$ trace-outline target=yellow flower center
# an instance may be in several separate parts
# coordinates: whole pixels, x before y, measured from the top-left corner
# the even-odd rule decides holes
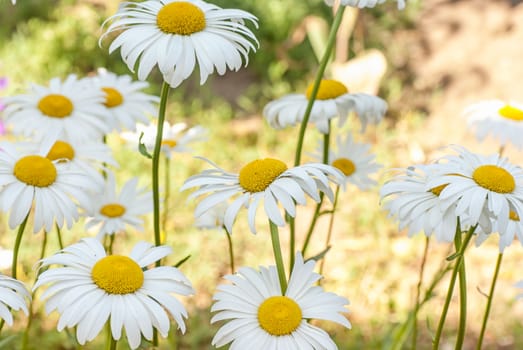
[[[316,99],[319,100],[324,100],[333,99],[345,94],[349,92],[347,88],[343,83],[335,80],[329,80],[325,79],[321,81],[318,91]],[[306,91],[306,96],[308,100],[312,96],[313,84],[310,84]]]
[[[506,170],[500,167],[493,165],[482,165],[475,169],[472,175],[473,180],[482,187],[494,192],[501,193],[510,193],[514,190],[516,185],[514,177]]]
[[[206,26],[206,21],[204,12],[199,7],[194,5],[190,2],[173,2],[168,4],[161,8],[157,15],[157,26],[165,33],[183,35],[189,35],[203,30]]]
[[[17,161],[14,167],[14,176],[19,180],[31,186],[42,187],[47,187],[55,182],[57,175],[56,169],[53,163],[47,158],[36,155],[29,155],[31,156],[26,156]]]
[[[144,273],[138,264],[132,259],[126,256],[114,255],[110,255],[99,260],[93,267],[91,274],[92,279],[97,286],[110,294],[126,294],[135,292],[142,287],[144,279]]]
[[[105,216],[112,218],[121,216],[126,212],[126,208],[123,206],[119,204],[115,203],[105,205],[100,209],[100,213]]]
[[[113,88],[109,87],[102,87],[102,89],[105,93],[106,97],[105,106],[109,108],[112,108],[121,105],[123,102],[123,97],[119,91]]]
[[[430,192],[432,192],[434,195],[439,197],[440,194],[443,190],[448,184],[444,184],[437,186],[431,189]]]
[[[177,141],[172,139],[165,139],[167,140],[162,140],[161,144],[169,147],[172,148],[176,147],[177,143]]]
[[[58,118],[63,118],[68,116],[72,113],[74,106],[70,99],[65,96],[58,94],[51,94],[42,98],[38,103],[38,109],[45,115],[49,117]]]
[[[261,327],[263,329],[271,335],[278,336],[289,335],[298,328],[302,320],[302,313],[298,304],[293,300],[285,296],[273,296],[265,300],[258,308],[258,320]]]
[[[332,166],[336,168],[342,172],[345,176],[349,176],[353,174],[356,170],[356,167],[354,163],[350,160],[346,158],[339,158],[335,160],[334,160],[332,164]]]
[[[515,221],[520,221],[520,219],[517,213],[516,212],[511,210],[509,213],[509,219]]]
[[[239,173],[239,183],[242,188],[249,192],[260,192],[265,190],[277,177],[288,169],[285,163],[279,160],[270,158],[266,158],[264,159],[254,160],[243,167]]]
[[[75,153],[75,152],[72,146],[68,143],[61,141],[56,141],[48,153],[46,157],[47,158],[52,161],[57,160],[63,161],[63,159],[73,160]]]
[[[502,117],[513,120],[518,121],[523,121],[523,110],[520,109],[509,105],[506,105],[501,108],[500,108],[498,112]]]

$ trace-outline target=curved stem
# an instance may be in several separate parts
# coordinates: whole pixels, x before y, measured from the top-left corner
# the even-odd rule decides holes
[[[439,320],[437,329],[435,337],[433,341],[433,350],[439,350],[439,344],[443,328],[448,311],[452,296],[455,284],[459,269],[463,261],[464,252],[470,241],[477,225],[470,228],[465,237],[458,252],[457,251],[456,261],[452,271],[452,273],[442,313]],[[459,226],[459,220],[458,223]]]
[[[325,252],[328,248],[332,237],[333,224],[334,220],[335,212],[337,208],[338,201],[340,189],[340,186],[337,186],[332,211],[330,218],[326,241],[325,244]],[[326,254],[321,261],[320,265],[319,274],[322,275],[325,261],[326,257]]]
[[[345,6],[340,6],[337,11],[327,40],[326,48],[320,63],[313,85],[310,97],[300,127],[294,165],[296,166],[300,164],[305,132],[309,120],[313,105],[317,95],[322,78],[326,68],[336,40],[336,35],[342,20],[345,9]]]
[[[485,312],[483,318],[481,331],[479,336],[478,343],[476,349],[481,350],[487,323],[491,307],[495,289],[503,257],[503,253],[499,253],[497,258],[496,265],[492,281],[490,288],[486,307]]]
[[[285,271],[280,243],[278,227],[271,221],[269,220],[271,234],[271,238],[274,255],[280,283],[282,294],[284,296],[287,288],[287,281]]]
[[[418,282],[416,292],[416,298],[415,302],[416,302],[413,314],[412,344],[411,348],[416,350],[417,338],[417,329],[418,331],[417,322],[417,317],[420,307],[421,288],[423,283],[424,272],[428,254],[428,250],[430,243],[429,237],[425,236],[425,244],[420,267]]]
[[[159,181],[159,167],[161,146],[167,101],[170,86],[164,81],[162,86],[161,95],[157,125],[157,131],[152,159],[152,180],[153,202],[153,222],[155,245],[157,246],[161,245],[160,224],[160,204]]]
[[[234,257],[232,239],[231,235],[228,231],[224,225],[223,227],[224,231],[227,238],[229,251],[229,258],[231,273],[235,273]]]
[[[12,278],[16,279],[17,277],[17,272],[18,256],[22,237],[28,220],[29,214],[29,212],[23,221],[19,226],[15,242],[13,254],[12,267]]]
[[[163,231],[165,235],[167,231],[167,221],[169,209],[170,189],[170,158],[167,156],[165,156],[164,167],[165,167],[164,172],[164,184],[165,188],[164,192],[163,211],[162,226],[161,228]]]

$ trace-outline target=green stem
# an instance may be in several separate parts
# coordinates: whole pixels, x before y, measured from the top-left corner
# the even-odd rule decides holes
[[[159,167],[161,146],[167,101],[170,86],[164,81],[162,86],[161,95],[157,125],[157,131],[152,159],[152,180],[153,202],[153,224],[155,244],[157,246],[161,245],[160,224],[160,204],[159,181]]]
[[[29,212],[27,215],[20,225],[18,229],[14,247],[12,265],[12,278],[16,279],[17,278],[17,274],[18,256],[22,238],[28,219],[29,215]]]
[[[164,182],[165,188],[164,192],[163,211],[162,225],[161,229],[163,230],[164,234],[167,232],[167,221],[169,209],[170,189],[170,158],[167,156],[165,156],[164,167],[165,167],[164,174]]]
[[[287,281],[285,271],[280,243],[279,236],[278,227],[273,223],[269,220],[271,234],[271,238],[274,255],[280,283],[282,295],[286,295],[285,294],[287,287]]]
[[[486,307],[485,312],[483,318],[481,331],[479,336],[478,343],[476,349],[481,350],[487,323],[491,307],[495,289],[503,257],[503,253],[499,253],[497,258],[496,265],[489,293]]]
[[[109,235],[109,242],[107,250],[108,254],[112,255],[113,253],[113,246],[115,238],[115,233]]]
[[[296,243],[295,224],[295,219],[286,214],[289,223],[290,237],[289,245],[291,254],[289,254],[289,259],[290,263],[289,268],[290,266],[290,270],[292,270],[294,266],[295,255],[294,255]]]
[[[342,21],[344,10],[345,12],[345,6],[340,6],[338,9],[331,28],[327,41],[326,47],[317,72],[307,106],[300,127],[294,165],[297,166],[301,163],[301,157],[305,133],[312,109],[315,100],[326,68],[336,40],[336,35],[339,27]]]
[[[234,257],[232,239],[231,235],[228,231],[224,225],[223,227],[224,231],[227,238],[229,251],[229,258],[231,273],[235,273]]]
[[[57,234],[58,242],[60,250],[62,250],[64,247],[61,235],[61,230],[57,223],[56,226],[55,224]]]
[[[470,228],[466,235],[464,240],[461,245],[460,249],[457,253],[456,261],[452,271],[452,273],[442,313],[439,320],[437,329],[435,337],[433,341],[433,350],[439,350],[439,344],[443,328],[448,311],[452,296],[458,272],[463,260],[465,250],[472,237],[474,232],[477,225]],[[458,223],[459,226],[459,220]]]
[[[334,217],[338,202],[340,189],[340,186],[337,186],[336,190],[335,195],[332,211],[330,218],[325,245],[325,251],[329,247],[332,236]],[[319,274],[322,275],[325,261],[326,257],[326,254],[321,261],[320,265]]]
[[[464,256],[458,270],[459,283],[460,307],[459,326],[456,340],[456,344],[455,349],[462,350],[463,345],[466,327],[467,309],[467,299],[466,276],[465,262]],[[461,247],[461,234],[455,234],[455,246],[457,252]]]
[[[413,316],[412,344],[411,348],[416,350],[417,338],[417,329],[418,331],[417,322],[417,317],[421,305],[420,304],[421,289],[423,281],[424,273],[428,254],[428,250],[430,243],[429,237],[425,237],[425,244],[420,267],[418,282],[416,292],[415,309],[414,307]]]
[[[117,348],[117,343],[118,341],[113,338],[111,333],[110,330],[110,326],[109,328],[109,335],[106,344],[106,350],[116,350]]]

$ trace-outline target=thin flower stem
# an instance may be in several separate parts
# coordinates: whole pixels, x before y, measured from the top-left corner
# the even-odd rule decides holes
[[[161,228],[165,234],[167,231],[167,222],[169,211],[170,188],[170,158],[167,156],[165,156],[164,165],[165,169],[164,170],[164,184],[165,188],[164,192],[163,211],[162,225]]]
[[[152,159],[152,180],[153,202],[153,224],[155,245],[157,246],[162,245],[160,231],[160,204],[159,181],[159,168],[161,145],[163,133],[163,126],[165,119],[165,114],[169,90],[170,88],[168,84],[164,80],[161,91],[161,97],[158,116],[157,127],[157,131]]]
[[[115,238],[115,233],[114,233],[110,235],[109,236],[109,243],[107,251],[111,256],[113,253],[113,246]]]
[[[58,242],[60,250],[62,250],[64,247],[61,235],[61,230],[57,223],[56,226],[55,224],[57,234]]]
[[[332,236],[333,226],[335,213],[337,208],[338,200],[339,198],[340,186],[337,186],[333,205],[328,227],[327,234],[324,251],[326,251],[329,247]],[[319,272],[320,276],[323,272],[324,265],[326,257],[326,255],[325,255],[322,260],[320,264]]]
[[[228,231],[224,225],[223,227],[224,231],[227,238],[229,251],[229,258],[231,273],[235,273],[234,257],[232,239],[231,235]]]
[[[16,279],[17,278],[17,274],[18,256],[22,238],[28,219],[29,215],[29,212],[23,221],[19,226],[15,242],[13,254],[12,267],[12,278]]]
[[[285,271],[280,243],[278,227],[271,221],[269,220],[271,234],[271,238],[273,249],[279,279],[282,293],[284,296],[287,288],[287,281]]]
[[[503,257],[503,253],[499,253],[497,258],[496,265],[492,281],[490,288],[485,311],[483,318],[481,331],[479,337],[476,349],[481,350],[488,319],[491,307],[497,281]]]
[[[110,324],[108,321],[108,328],[107,326],[108,332],[108,334],[106,342],[106,350],[116,350],[117,348],[117,343],[118,341],[114,339],[111,332]]]
[[[295,252],[296,241],[295,228],[295,219],[286,214],[289,223],[290,237],[289,243],[290,249],[288,250],[292,253],[290,254],[289,255],[289,259],[290,263],[289,265],[291,271],[294,266],[294,261],[295,257],[293,253],[294,252]]]
[[[433,341],[433,350],[438,350],[443,328],[451,301],[454,288],[459,269],[463,261],[464,252],[470,241],[474,233],[475,229],[478,226],[476,225],[470,228],[465,237],[458,252],[457,251],[456,261],[452,271],[451,277],[442,313],[439,320],[437,329],[435,337]],[[459,220],[458,223],[459,226]]]
[[[464,258],[463,258],[458,270],[459,286],[460,303],[460,307],[459,326],[456,341],[455,349],[462,349],[465,333],[466,328],[467,308],[467,298],[466,275],[465,262]],[[461,247],[461,234],[455,234],[455,246],[457,252]]]
[[[420,306],[421,289],[423,282],[425,269],[430,241],[429,237],[425,236],[425,243],[420,268],[416,293],[415,307],[413,313],[413,322],[412,339],[411,348],[416,350],[417,338],[417,333],[418,329],[417,324],[417,316],[419,312]]]

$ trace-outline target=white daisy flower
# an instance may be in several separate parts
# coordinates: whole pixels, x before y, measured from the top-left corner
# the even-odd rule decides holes
[[[155,104],[159,102],[159,97],[146,94],[142,91],[150,85],[146,82],[138,81],[132,81],[131,77],[127,75],[123,75],[119,76],[104,69],[98,69],[98,75],[88,79],[92,82],[94,88],[101,89],[105,95],[105,104],[111,116],[107,119],[112,128],[119,131],[124,128],[135,131],[137,122],[148,123],[147,115],[154,115],[158,112]]]
[[[375,162],[375,155],[369,154],[370,144],[354,142],[350,134],[348,134],[345,139],[337,136],[337,153],[329,148],[328,164],[336,168],[342,172],[346,181],[355,184],[360,190],[365,190],[377,184],[377,182],[368,176],[379,170],[382,166]],[[320,141],[317,153],[313,154],[314,158],[321,162],[323,159],[323,142]]]
[[[516,237],[518,238],[521,244],[523,244],[523,223],[518,216],[514,211],[510,211],[508,224],[506,229],[502,231],[497,228],[498,220],[493,220],[491,232],[484,232],[481,230],[477,232],[477,236],[475,242],[476,246],[481,245],[485,240],[491,236],[493,232],[498,232],[499,236],[499,249],[500,253],[503,253],[505,249],[513,243]]]
[[[68,163],[62,163],[58,160],[53,161],[46,157],[53,143],[45,142],[39,148],[38,152],[21,154],[12,143],[0,143],[0,208],[5,212],[10,211],[9,220],[9,225],[12,230],[21,224],[34,205],[34,223],[33,232],[37,232],[44,227],[47,232],[51,230],[54,223],[62,227],[65,221],[67,228],[71,228],[73,223],[79,218],[77,203],[82,206],[88,206],[90,201],[88,193],[100,190],[97,183],[84,173],[70,167]]]
[[[348,6],[362,8],[368,7],[369,8],[375,7],[377,4],[381,4],[385,2],[385,0],[340,0],[340,4],[344,6]],[[397,0],[398,9],[404,9],[406,0]],[[336,0],[324,0],[327,5],[332,6],[334,5],[335,1]]]
[[[122,231],[129,225],[139,231],[143,231],[143,220],[141,217],[153,211],[152,191],[148,191],[144,188],[138,188],[138,179],[134,178],[126,182],[119,193],[117,193],[114,175],[109,173],[106,180],[104,191],[99,194],[95,194],[91,202],[93,207],[87,208],[87,216],[90,217],[86,224],[86,229],[99,226],[97,238],[101,239],[106,235],[110,235]]]
[[[79,242],[67,247],[56,254],[41,261],[41,268],[56,264],[64,266],[47,270],[40,274],[32,290],[47,284],[51,284],[40,296],[46,301],[45,308],[48,314],[55,310],[60,314],[57,328],[59,332],[66,328],[76,327],[76,336],[81,345],[94,339],[109,321],[113,339],[120,340],[124,328],[131,349],[136,349],[140,344],[142,336],[151,341],[155,327],[163,337],[167,337],[170,326],[169,314],[175,319],[179,329],[185,333],[184,317],[187,318],[187,313],[183,305],[171,294],[188,295],[195,293],[190,282],[176,267],[166,266],[146,268],[150,265],[170,254],[172,250],[169,246],[155,246],[145,242],[140,242],[135,245],[129,256],[117,255],[107,255],[102,244],[94,238],[86,238]]]
[[[329,133],[329,125],[328,121],[333,118],[339,117],[339,126],[344,125],[349,113],[353,112],[359,117],[362,127],[362,131],[365,130],[367,123],[375,124],[381,121],[387,109],[387,103],[380,98],[372,95],[361,93],[349,93],[347,87],[341,82],[334,80],[329,80],[323,79],[320,84],[316,99],[314,102],[309,121],[315,125],[321,133]],[[302,121],[310,97],[312,93],[313,83],[308,88],[305,94],[290,94],[269,103],[264,107],[263,113],[270,125],[274,128],[279,129],[298,124]]]
[[[227,209],[227,204],[222,202],[215,206],[210,209],[195,219],[195,223],[194,224],[197,228],[201,229],[222,230],[224,226],[224,219],[225,213]]]
[[[510,212],[512,211],[519,217],[523,217],[523,170],[519,167],[509,163],[508,159],[500,157],[498,153],[488,156],[471,153],[463,147],[454,146],[453,149],[459,154],[445,157],[446,162],[437,167],[438,175],[432,177],[427,183],[427,190],[446,184],[439,197],[445,208],[456,204],[456,216],[468,215],[471,225],[485,218],[495,220],[497,230],[504,233],[508,228]]]
[[[203,84],[215,69],[219,75],[224,75],[227,69],[238,71],[241,67],[244,60],[247,65],[249,50],[255,51],[258,41],[252,32],[244,25],[244,21],[249,21],[257,27],[257,18],[248,12],[235,9],[223,9],[215,5],[199,0],[151,0],[139,3],[123,2],[117,13],[105,21],[111,23],[99,41],[114,32],[121,32],[109,46],[110,53],[120,48],[122,58],[132,72],[139,60],[137,73],[139,80],[145,80],[155,65],[159,67],[165,81],[175,88],[191,75],[198,64],[200,72],[200,83]]]
[[[521,135],[523,132],[523,105],[515,102],[507,103],[497,100],[492,100],[488,101],[483,101],[472,105],[465,109],[464,114],[467,118],[469,126],[475,131],[475,136],[479,141],[483,141],[489,135],[493,137],[503,146],[511,143],[519,149],[523,149],[523,139]]]
[[[278,349],[293,350],[302,350],[306,349],[325,350],[337,349],[336,345],[325,331],[309,323],[309,319],[319,319],[332,321],[351,329],[351,323],[341,314],[349,311],[343,306],[349,304],[348,300],[333,293],[326,292],[314,283],[322,277],[313,271],[316,263],[311,260],[304,262],[301,254],[297,253],[286,292],[282,295],[278,274],[275,266],[261,267],[259,271],[248,267],[241,268],[237,274],[224,277],[233,284],[220,285],[213,298],[215,301],[210,312],[217,312],[211,320],[211,324],[223,320],[230,320],[219,329],[212,341],[212,345],[220,347],[232,342],[230,349],[274,350]]]
[[[312,163],[302,165],[289,169],[285,163],[277,159],[269,158],[254,160],[243,167],[238,174],[227,172],[205,158],[202,158],[211,164],[215,168],[206,170],[187,179],[180,190],[182,191],[191,188],[200,187],[188,197],[191,198],[207,195],[196,207],[194,215],[198,217],[220,203],[227,203],[230,198],[236,197],[226,210],[224,218],[224,224],[228,232],[232,232],[232,225],[242,205],[248,208],[248,220],[251,232],[256,233],[255,224],[255,216],[261,201],[263,200],[265,212],[269,220],[279,226],[285,226],[285,221],[279,210],[278,202],[282,205],[286,213],[295,218],[296,213],[296,204],[304,205],[306,201],[305,193],[319,203],[320,198],[318,191],[324,192],[332,202],[333,194],[329,186],[331,182],[340,185],[343,181],[342,174],[336,169],[328,165]]]
[[[161,151],[165,154],[166,157],[171,158],[174,153],[180,153],[193,152],[189,145],[195,142],[202,142],[207,140],[207,129],[199,125],[189,128],[187,124],[182,122],[182,123],[169,124],[168,122],[164,122],[162,133]],[[157,130],[157,125],[153,123],[148,125],[138,124],[136,132],[125,132],[120,135],[126,140],[137,144],[141,133],[143,133],[142,142],[148,151],[152,152],[155,146]]]
[[[13,326],[13,318],[10,310],[22,310],[27,316],[28,314],[27,300],[31,300],[31,295],[22,282],[7,276],[0,275],[0,318],[4,320],[9,326]]]
[[[5,98],[6,107],[4,111],[4,116],[6,123],[12,125],[13,133],[30,137],[35,135],[39,137],[63,131],[67,139],[80,141],[96,139],[101,139],[103,135],[110,131],[110,125],[107,124],[108,112],[104,105],[105,97],[103,92],[95,89],[89,89],[85,81],[78,80],[75,75],[69,75],[63,83],[57,78],[51,79],[48,86],[33,85],[31,91],[27,94]]]

